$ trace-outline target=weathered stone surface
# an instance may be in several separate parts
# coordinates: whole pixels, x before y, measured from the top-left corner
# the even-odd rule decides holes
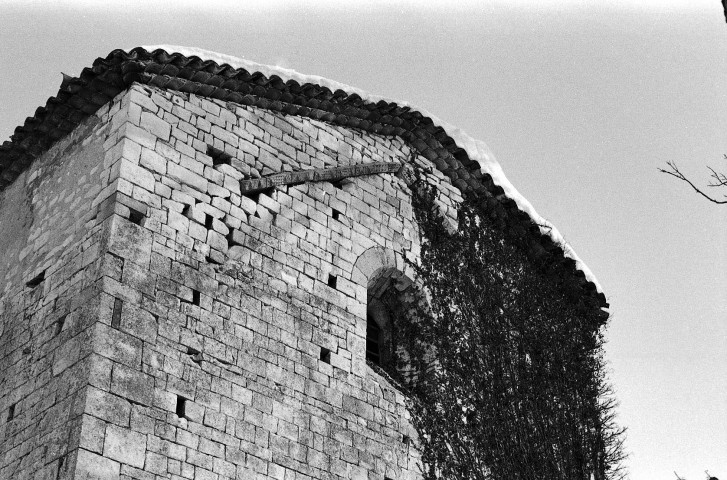
[[[0,353],[8,364],[8,390],[0,393],[0,405],[16,404],[18,415],[6,428],[0,478],[16,478],[25,465],[15,451],[41,458],[43,444],[11,432],[32,431],[31,438],[54,438],[59,454],[39,461],[40,471],[56,475],[58,458],[66,452],[79,452],[66,478],[185,478],[225,480],[240,478],[331,478],[418,478],[416,458],[391,456],[408,430],[403,395],[365,363],[367,300],[406,274],[403,257],[419,250],[419,241],[406,182],[392,174],[412,158],[403,140],[364,133],[305,118],[137,85],[117,98],[106,114],[46,153],[0,195],[0,232],[2,296],[0,300]],[[447,213],[462,197],[424,158],[414,158],[414,168],[421,168],[424,180],[439,185],[439,202]],[[231,155],[227,164],[209,156],[209,148]],[[44,271],[44,279],[32,288],[24,284]]]
[[[120,472],[120,464],[110,459],[94,453],[83,450],[79,450],[75,468],[75,478],[85,480],[118,480]]]
[[[106,430],[104,446],[104,456],[125,464],[140,468],[144,466],[146,447],[146,436],[128,429],[118,427],[114,425],[109,425]]]
[[[157,138],[165,141],[169,140],[171,128],[170,124],[151,112],[142,112],[140,119],[140,127],[142,128]]]
[[[113,254],[141,266],[148,266],[151,258],[152,232],[123,219],[116,217],[110,224],[108,236],[108,251]]]
[[[148,406],[153,403],[154,383],[151,376],[120,364],[115,364],[113,368],[111,379],[111,392],[117,395],[139,404]]]
[[[119,426],[128,426],[130,417],[131,407],[128,401],[124,399],[93,387],[89,387],[87,393],[85,411],[91,415],[100,419]]]
[[[242,194],[258,192],[280,185],[288,185],[309,182],[315,182],[328,181],[332,182],[352,177],[382,173],[396,173],[402,165],[397,162],[375,162],[351,166],[337,167],[322,169],[304,170],[275,174],[257,179],[247,180],[240,181],[240,189]]]

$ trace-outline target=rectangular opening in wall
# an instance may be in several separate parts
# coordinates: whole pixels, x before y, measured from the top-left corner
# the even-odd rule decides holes
[[[59,480],[61,477],[61,472],[62,472],[65,461],[65,456],[61,456],[59,459],[58,464],[58,468],[56,478],[56,480]]]
[[[337,180],[339,181],[335,181],[331,182],[334,187],[338,189],[343,189],[343,180]]]
[[[332,209],[332,218],[336,220],[339,220],[341,213],[341,212],[335,209]]]
[[[366,347],[366,359],[377,365],[380,365],[380,345],[381,330],[375,320],[367,313],[367,324]]]
[[[9,408],[8,410],[7,421],[9,422],[13,420],[14,419],[16,404],[12,404]]]
[[[143,226],[143,222],[145,217],[145,215],[141,212],[132,208],[129,208],[130,212],[129,217],[129,221],[137,225]]]
[[[185,417],[186,405],[186,401],[187,399],[178,395],[177,397],[176,408],[176,414],[179,418],[183,418]]]
[[[409,446],[411,442],[411,440],[409,436],[407,435],[403,435],[402,438],[402,443],[407,446]]]
[[[213,166],[224,165],[231,165],[231,161],[232,157],[228,154],[223,151],[208,145],[207,154],[212,158]]]
[[[120,326],[122,306],[123,306],[123,301],[118,298],[114,298],[114,305],[112,314],[111,325],[113,328],[117,328]]]
[[[331,352],[328,348],[321,347],[320,355],[319,359],[325,363],[330,364],[331,360]]]
[[[275,186],[271,188],[266,189],[259,191],[242,193],[242,196],[249,198],[256,203],[260,203],[259,202],[260,195],[265,195],[271,198],[275,190]]]
[[[58,335],[62,332],[63,328],[67,315],[64,315],[58,319],[55,323],[54,337]]]
[[[207,255],[204,260],[208,263],[216,265],[220,265],[223,263],[219,261],[211,255]]]
[[[213,228],[213,224],[214,218],[213,216],[209,214],[205,214],[205,228],[209,229],[208,230]]]
[[[201,292],[195,289],[192,289],[192,304],[195,305],[199,306],[200,304]]]
[[[43,270],[43,271],[33,278],[26,283],[26,286],[33,288],[34,288],[41,284],[45,279],[45,270]]]
[[[201,365],[202,360],[202,356],[201,352],[191,347],[187,347],[187,355],[190,356],[193,362],[199,365]]]
[[[334,275],[329,274],[327,283],[329,287],[330,287],[335,289],[337,285],[337,277]]]

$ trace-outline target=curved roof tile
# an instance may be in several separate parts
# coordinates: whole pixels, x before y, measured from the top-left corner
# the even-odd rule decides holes
[[[539,215],[532,206],[509,182],[487,146],[425,111],[402,102],[395,102],[322,77],[306,75],[285,68],[263,65],[234,57],[193,48],[163,46],[111,51],[106,58],[98,58],[77,77],[65,76],[57,94],[16,129],[10,140],[0,145],[0,191],[10,184],[34,159],[131,84],[137,82],[223,100],[321,119],[344,126],[359,128],[386,135],[400,136],[431,161],[466,195],[476,195],[486,202],[494,217],[498,218],[524,242],[534,260],[548,271],[562,271],[559,277],[578,293],[585,306],[604,308],[608,305],[596,278],[565,241],[555,227]]]

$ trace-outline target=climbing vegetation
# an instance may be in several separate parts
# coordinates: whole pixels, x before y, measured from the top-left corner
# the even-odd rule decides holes
[[[603,355],[603,317],[595,307],[578,307],[563,285],[535,267],[515,237],[492,225],[482,204],[468,200],[460,207],[456,232],[447,231],[435,206],[433,189],[423,187],[415,196],[415,211],[421,231],[422,245],[420,264],[413,265],[421,283],[420,302],[412,302],[396,314],[396,332],[399,354],[399,371],[410,371],[409,378],[401,381],[409,388],[413,426],[417,429],[425,479],[486,480],[531,480],[535,479],[598,480],[623,478],[623,432],[614,421],[615,403],[606,379]]]

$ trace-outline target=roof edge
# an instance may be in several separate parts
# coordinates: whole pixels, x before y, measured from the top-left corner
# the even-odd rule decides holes
[[[57,94],[16,129],[10,140],[0,145],[0,191],[13,181],[35,158],[134,82],[143,83],[220,99],[308,116],[388,135],[400,135],[431,161],[464,193],[473,192],[485,197],[489,207],[502,209],[515,228],[531,235],[531,247],[539,261],[555,247],[563,253],[562,266],[569,270],[582,290],[597,301],[601,309],[609,306],[595,276],[554,226],[540,215],[509,181],[487,145],[426,111],[405,102],[395,102],[322,77],[305,75],[286,68],[258,64],[247,60],[195,48],[172,46],[158,46],[113,51],[105,58],[98,58],[76,78],[65,78]]]

